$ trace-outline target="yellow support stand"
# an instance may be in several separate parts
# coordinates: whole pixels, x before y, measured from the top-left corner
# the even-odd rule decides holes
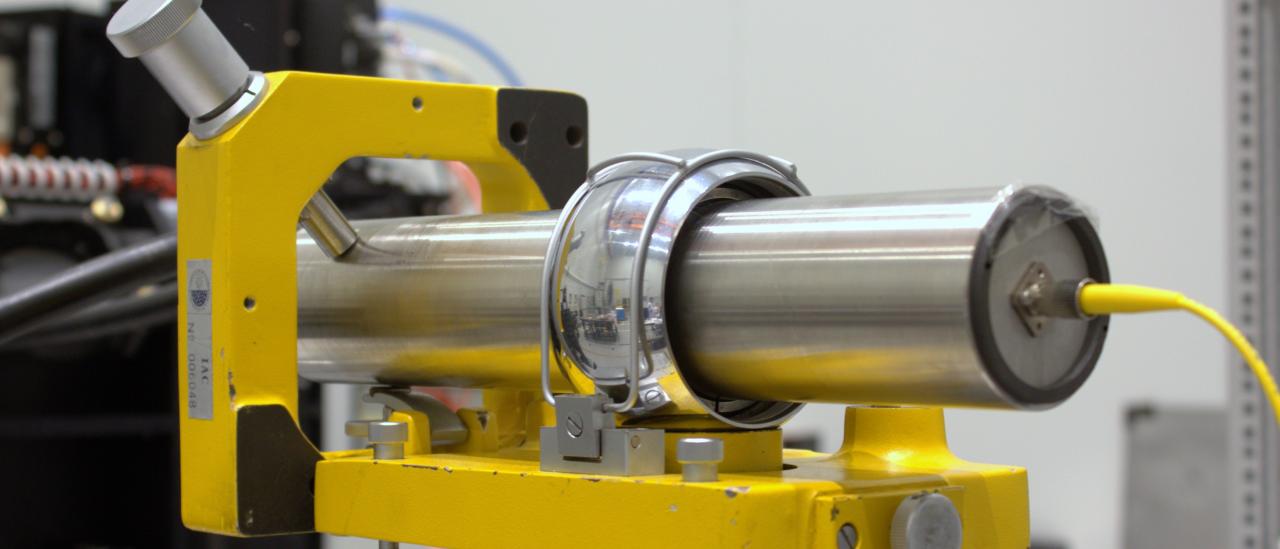
[[[452,447],[432,447],[422,414],[397,413],[410,427],[409,455],[401,460],[374,460],[368,451],[320,453],[297,428],[296,227],[299,211],[343,160],[361,156],[458,160],[467,163],[481,179],[486,212],[532,210],[559,204],[580,182],[586,167],[586,102],[566,93],[284,72],[269,75],[270,86],[259,106],[228,132],[205,142],[189,136],[179,145],[180,263],[181,372],[178,390],[187,411],[181,414],[182,517],[191,529],[241,536],[317,531],[454,548],[582,546],[783,548],[836,547],[846,531],[857,532],[859,549],[887,549],[891,519],[902,498],[928,491],[948,498],[961,513],[966,549],[1023,549],[1029,544],[1025,471],[1020,468],[974,464],[955,458],[946,447],[941,410],[851,408],[846,417],[844,447],[833,455],[781,450],[779,431],[695,433],[724,439],[727,456],[718,482],[685,483],[668,455],[667,474],[648,477],[605,477],[540,471],[536,430],[552,416],[535,394],[493,391],[486,396],[486,410],[461,410],[470,438]],[[692,434],[671,431],[668,442]],[[208,326],[190,320],[206,313]]]

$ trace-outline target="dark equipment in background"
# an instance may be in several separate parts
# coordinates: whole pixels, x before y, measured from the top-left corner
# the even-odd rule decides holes
[[[317,547],[316,535],[241,541],[188,531],[179,520],[176,403],[173,398],[176,349],[172,284],[162,280],[108,298],[110,302],[43,325],[29,338],[0,343],[0,480],[6,487],[3,513],[13,521],[0,535],[0,547]],[[0,296],[8,295],[89,259],[172,231],[174,145],[186,132],[187,119],[141,65],[118,56],[103,34],[108,17],[63,10],[0,13],[0,251]],[[252,68],[265,71],[288,69],[371,75],[377,73],[381,46],[376,40],[377,6],[375,0],[219,0],[204,7]],[[355,159],[337,170],[326,187],[331,197],[352,217],[436,214],[445,198],[370,181],[365,160]],[[319,386],[303,386],[301,423],[313,439],[319,435]],[[128,322],[102,322],[103,312],[118,304],[135,307]],[[170,455],[162,465],[142,456]]]

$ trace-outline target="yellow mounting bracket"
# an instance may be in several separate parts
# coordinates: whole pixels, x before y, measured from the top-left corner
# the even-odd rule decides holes
[[[425,158],[463,161],[478,175],[483,191],[483,209],[494,212],[542,209],[561,203],[580,184],[586,168],[586,103],[578,96],[562,92],[416,82],[292,72],[268,74],[269,88],[258,106],[235,127],[205,142],[188,135],[178,147],[179,222],[180,346],[181,501],[184,524],[194,529],[230,535],[259,535],[308,531],[314,528],[313,486],[316,463],[324,458],[298,429],[296,347],[296,225],[303,206],[343,161],[353,157]]]
[[[551,549],[565,547],[655,548],[890,549],[892,525],[902,501],[913,496],[936,493],[952,501],[963,526],[963,549],[1026,549],[1030,542],[1025,469],[969,462],[954,456],[947,446],[942,409],[848,408],[844,424],[844,444],[833,454],[781,449],[780,431],[667,432],[671,437],[703,436],[723,439],[726,459],[716,482],[685,482],[672,458],[675,444],[667,444],[667,474],[631,477],[541,472],[534,436],[521,445],[492,448],[445,449],[442,453],[413,453],[396,460],[373,460],[367,450],[332,456],[316,466],[316,529],[331,534],[463,549],[488,548]],[[472,424],[471,437],[483,439],[488,428]],[[407,415],[396,415],[395,421],[417,421]]]

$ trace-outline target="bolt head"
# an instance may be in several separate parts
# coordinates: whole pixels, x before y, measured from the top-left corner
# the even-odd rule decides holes
[[[697,437],[681,438],[677,445],[677,461],[681,463],[718,463],[724,460],[723,440],[713,438]]]

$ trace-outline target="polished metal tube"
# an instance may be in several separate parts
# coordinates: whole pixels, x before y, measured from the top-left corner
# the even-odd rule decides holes
[[[734,203],[704,216],[695,230],[683,236],[670,277],[671,337],[684,378],[703,396],[812,402],[1038,408],[1057,404],[1072,394],[1093,370],[1105,333],[1106,319],[1052,319],[1037,336],[1025,329],[1011,304],[1012,294],[1032,262],[1043,263],[1059,280],[1107,279],[1105,258],[1087,217],[1067,199],[1047,189],[1030,188],[756,200]]]
[[[331,260],[303,231],[298,235],[298,347],[300,375],[316,381],[496,388],[537,388],[541,382],[538,364],[538,284],[556,212],[392,219],[352,222],[362,241],[338,261]],[[556,379],[559,389],[569,388],[562,379]]]
[[[1031,261],[1042,261],[1059,279],[1106,278],[1105,263],[1087,220],[1065,200],[1046,192],[993,190],[944,193],[762,199],[709,205],[679,237],[667,279],[666,314],[680,372],[700,396],[783,401],[1021,407],[1051,406],[1070,395],[1089,374],[1100,348],[1105,320],[1055,319],[1034,337],[1018,321],[1009,296]],[[339,261],[329,260],[304,233],[299,235],[299,365],[301,375],[317,381],[536,389],[538,385],[538,290],[544,254],[557,212],[355,222],[363,242]],[[593,338],[579,325],[578,336]]]

